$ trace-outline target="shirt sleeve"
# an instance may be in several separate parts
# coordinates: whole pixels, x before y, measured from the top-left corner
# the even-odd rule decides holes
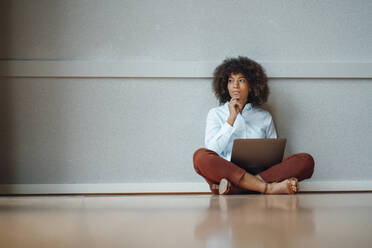
[[[269,121],[266,131],[266,138],[277,138],[277,134],[274,123],[273,119],[270,113],[269,117]]]
[[[233,132],[233,127],[229,124],[226,122],[224,122],[221,127],[221,123],[217,115],[214,110],[215,109],[211,109],[208,114],[207,116],[205,136],[205,144],[206,148],[212,150],[221,155],[229,140]]]
[[[209,111],[207,118],[206,125],[205,140],[205,144],[206,148],[212,150],[221,155],[227,146],[231,137],[233,133],[237,131],[238,121],[238,116],[234,123],[234,126],[231,126],[226,120],[222,125],[220,120],[213,109]]]

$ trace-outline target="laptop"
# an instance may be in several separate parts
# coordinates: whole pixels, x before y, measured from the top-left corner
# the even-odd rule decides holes
[[[279,138],[277,139],[235,139],[233,145],[231,158],[231,162],[246,170],[248,172],[254,175],[259,173],[282,161],[286,144],[286,138]]]

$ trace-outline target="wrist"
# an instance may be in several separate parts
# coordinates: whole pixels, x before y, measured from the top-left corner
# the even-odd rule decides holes
[[[236,116],[232,116],[230,115],[227,120],[228,124],[229,123],[232,127],[234,123],[237,116],[235,115]]]

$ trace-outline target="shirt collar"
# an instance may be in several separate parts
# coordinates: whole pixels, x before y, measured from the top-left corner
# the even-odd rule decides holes
[[[252,108],[252,104],[251,103],[247,103],[244,107],[242,112],[244,113],[250,111]]]

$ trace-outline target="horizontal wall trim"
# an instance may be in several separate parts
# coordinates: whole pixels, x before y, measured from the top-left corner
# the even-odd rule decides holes
[[[74,60],[0,60],[0,76],[5,77],[84,77],[107,78],[167,78],[211,78],[214,68],[222,61],[158,61],[154,62],[122,61],[96,61]],[[317,62],[311,61],[307,62],[299,61],[284,62],[278,61],[272,62],[258,61],[262,64],[270,78],[372,78],[372,62]]]
[[[95,184],[6,184],[0,185],[0,195],[25,194],[78,194],[107,193],[205,193],[210,192],[207,183],[115,183],[106,184],[100,183]],[[304,192],[341,191],[372,191],[372,181],[305,181],[300,183],[300,192]]]

